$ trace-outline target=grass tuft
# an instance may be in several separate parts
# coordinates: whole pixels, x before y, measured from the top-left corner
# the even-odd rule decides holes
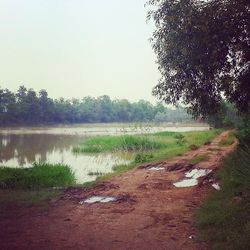
[[[75,178],[73,173],[69,167],[65,165],[57,164],[38,163],[34,163],[31,168],[9,168],[5,167],[0,169],[0,188],[7,188],[28,189],[32,189],[52,187],[65,186],[75,184]]]

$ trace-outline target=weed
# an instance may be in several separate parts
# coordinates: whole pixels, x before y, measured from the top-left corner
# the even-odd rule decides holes
[[[140,163],[147,162],[153,159],[154,155],[152,154],[139,153],[137,154],[136,155],[134,161],[136,163]]]
[[[176,144],[181,146],[185,143],[187,142],[184,135],[182,134],[177,134],[173,137],[176,139]]]

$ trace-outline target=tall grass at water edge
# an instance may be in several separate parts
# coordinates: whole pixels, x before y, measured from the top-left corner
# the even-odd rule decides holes
[[[117,165],[113,167],[113,172],[102,176],[97,176],[97,181],[106,180],[113,176],[132,169],[139,164],[145,162],[152,162],[161,160],[165,160],[176,156],[181,155],[187,151],[190,150],[189,146],[194,144],[198,147],[202,145],[206,142],[211,140],[222,131],[220,130],[212,130],[208,131],[201,131],[180,133],[172,132],[163,132],[147,135],[147,139],[154,140],[164,145],[158,149],[156,149],[149,151],[143,151],[137,152],[133,155],[135,155],[134,161],[128,164]],[[179,134],[183,135],[186,141],[182,144],[177,143],[176,135],[180,135]],[[96,143],[98,143],[103,140],[103,137],[95,137]],[[94,184],[92,183],[86,183],[87,186]],[[114,136],[108,138],[114,139]],[[84,141],[82,145],[84,147]]]
[[[146,135],[133,135],[111,136],[100,136],[89,138],[73,148],[73,153],[93,153],[121,151],[160,151],[170,147],[173,148],[177,146],[178,149],[181,146],[186,146],[190,144],[197,144],[195,145],[200,146],[207,140],[211,139],[220,132],[217,130],[211,130],[213,131],[195,132],[188,132],[184,133],[174,132],[164,132],[154,133]]]
[[[73,148],[73,152],[78,153],[84,152],[91,153],[95,153],[111,151],[133,151],[150,150],[159,149],[165,147],[166,145],[158,141],[152,139],[147,136],[139,136],[125,135],[123,136],[102,136],[90,138],[86,140],[81,144]]]
[[[31,168],[8,168],[6,167],[0,168],[0,188],[34,189],[52,187],[60,187],[75,184],[75,177],[73,172],[68,166],[60,164],[34,163]]]

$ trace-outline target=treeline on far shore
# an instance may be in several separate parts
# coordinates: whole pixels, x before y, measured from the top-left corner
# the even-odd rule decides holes
[[[193,121],[192,117],[188,115],[185,109],[181,107],[174,109],[167,108],[163,104],[159,103],[152,105],[149,101],[142,100],[132,103],[125,99],[119,99],[111,100],[110,96],[104,95],[97,98],[88,96],[81,99],[67,99],[63,98],[55,99],[50,98],[46,90],[40,90],[38,93],[32,89],[28,89],[21,85],[18,90],[15,92],[0,87],[0,126],[12,125],[16,125],[20,124],[24,125],[47,124],[70,123],[93,123],[124,122],[189,122]]]

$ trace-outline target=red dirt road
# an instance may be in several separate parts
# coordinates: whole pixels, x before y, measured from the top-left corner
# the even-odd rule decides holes
[[[236,144],[226,147],[222,147],[218,151],[218,142],[227,135],[227,131],[216,138],[211,145],[203,146],[197,150],[191,151],[180,157],[176,157],[171,160],[150,164],[150,166],[162,166],[165,170],[157,171],[149,171],[147,166],[142,166],[115,177],[106,182],[98,184],[95,188],[87,189],[67,189],[62,199],[50,202],[48,206],[35,206],[18,210],[10,208],[8,212],[0,216],[0,249],[85,249],[90,250],[134,249],[199,250],[207,249],[205,244],[198,241],[196,237],[197,233],[194,224],[194,215],[201,203],[209,192],[215,191],[208,180],[213,178],[213,173],[206,177],[200,177],[198,186],[182,188],[176,188],[172,183],[183,178],[185,172],[194,168],[206,168],[215,171],[220,165],[222,158],[234,148]],[[80,205],[79,201],[92,195],[108,195],[120,197],[116,202],[87,204]],[[194,166],[187,165],[187,160],[204,153],[209,153],[209,159]]]

